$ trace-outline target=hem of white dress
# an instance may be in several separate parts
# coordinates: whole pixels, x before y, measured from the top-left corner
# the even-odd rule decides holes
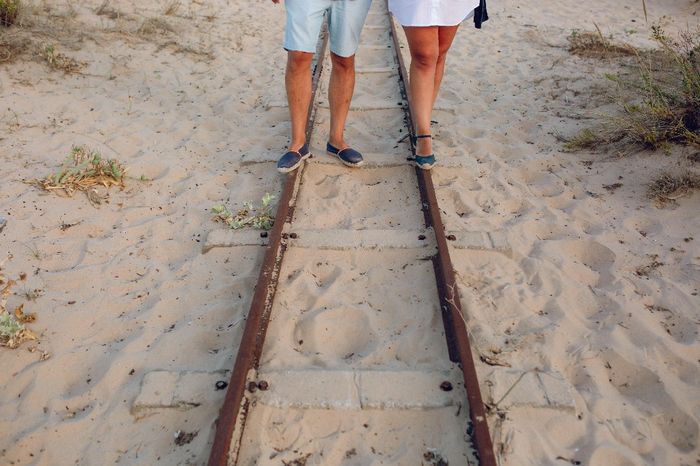
[[[471,10],[461,21],[451,24],[406,24],[402,23],[398,17],[392,13],[392,17],[393,15],[401,25],[403,27],[449,27],[461,25],[465,21],[473,17],[474,15],[474,10]]]

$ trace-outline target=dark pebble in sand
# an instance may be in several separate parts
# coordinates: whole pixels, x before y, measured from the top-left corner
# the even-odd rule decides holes
[[[198,432],[192,432],[190,433],[182,431],[177,431],[175,438],[175,445],[180,446],[188,444],[197,436]]]

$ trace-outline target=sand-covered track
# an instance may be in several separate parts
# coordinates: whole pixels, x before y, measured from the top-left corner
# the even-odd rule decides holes
[[[347,132],[370,146],[368,167],[359,172],[345,169],[321,154],[324,141],[314,128],[328,125],[327,80],[322,80],[328,37],[322,32],[314,66],[314,98],[308,117],[307,137],[316,156],[304,167],[286,176],[273,230],[268,234],[266,253],[220,418],[208,464],[303,464],[311,457],[327,465],[354,458],[360,465],[381,458],[391,464],[444,464],[496,464],[447,242],[460,236],[462,247],[478,249],[508,249],[489,232],[445,232],[430,172],[410,167],[413,149],[405,135],[412,127],[409,95],[404,84],[408,78],[398,31],[383,2],[375,2],[369,15],[357,63],[358,83],[349,119],[361,127]],[[205,248],[261,243],[255,235],[212,231]],[[351,201],[337,190],[335,180],[342,177],[362,186],[352,192],[369,192],[368,197]],[[313,204],[328,201],[326,208],[348,209],[348,214],[329,223]],[[344,286],[341,300],[324,304],[324,286]],[[298,293],[310,280],[322,290]],[[282,95],[268,104],[270,108],[285,106]],[[267,163],[271,160],[251,160],[247,163]],[[289,303],[305,309],[291,311]],[[370,444],[377,440],[385,452]],[[409,184],[413,171],[418,181]]]

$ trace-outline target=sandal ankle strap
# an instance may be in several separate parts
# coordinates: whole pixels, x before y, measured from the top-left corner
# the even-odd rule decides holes
[[[432,135],[430,134],[422,134],[424,135],[419,135],[411,136],[411,140],[414,146],[415,144],[416,146],[418,139],[427,138],[431,138],[432,140]]]

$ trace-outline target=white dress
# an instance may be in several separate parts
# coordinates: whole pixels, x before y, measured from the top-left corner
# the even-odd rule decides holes
[[[480,0],[389,0],[388,6],[390,11],[397,19],[402,26],[415,26],[419,27],[430,26],[453,26],[459,24],[473,14],[474,9],[480,4]]]

